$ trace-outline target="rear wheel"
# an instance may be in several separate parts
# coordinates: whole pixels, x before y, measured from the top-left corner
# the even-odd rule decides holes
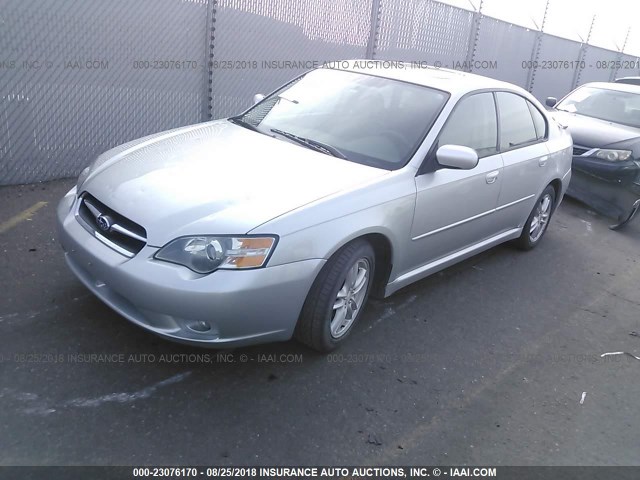
[[[355,240],[334,254],[319,274],[308,295],[295,331],[295,336],[298,340],[316,350],[326,352],[334,349],[344,341],[361,315],[368,298],[375,270],[375,255],[372,247],[366,240]]]
[[[521,236],[514,242],[518,247],[524,250],[529,250],[534,248],[540,241],[544,235],[548,227],[554,207],[556,198],[555,189],[549,184],[537,201],[533,209],[524,226]]]

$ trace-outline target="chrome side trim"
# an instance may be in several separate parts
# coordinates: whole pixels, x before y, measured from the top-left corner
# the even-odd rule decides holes
[[[490,210],[468,218],[454,223],[431,231],[412,238],[412,241],[414,241],[433,235],[464,224],[477,219],[481,218],[485,216],[502,210],[535,197],[536,195],[532,194],[517,200]]]
[[[454,223],[420,235],[412,238],[412,242],[444,231],[461,225],[477,219],[493,213],[497,210],[493,209],[482,213],[468,218]]]
[[[517,200],[509,203],[498,207],[494,210],[499,211],[512,206],[530,199],[536,196],[532,194]]]
[[[385,291],[385,297],[389,296],[401,288],[410,284],[420,279],[442,270],[463,260],[495,246],[509,240],[517,238],[522,233],[522,228],[514,228],[456,252],[414,269],[400,276],[386,286]]]

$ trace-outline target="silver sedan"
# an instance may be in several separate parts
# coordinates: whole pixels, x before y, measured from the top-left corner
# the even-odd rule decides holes
[[[410,64],[374,65],[368,62],[353,61],[308,72],[265,97],[257,96],[257,103],[241,115],[155,134],[120,146],[97,157],[57,207],[59,236],[70,269],[95,295],[130,321],[165,338],[208,347],[236,346],[296,338],[315,349],[328,352],[344,341],[360,317],[369,296],[386,297],[409,284],[503,242],[512,241],[525,250],[538,245],[570,182],[572,154],[572,138],[529,93],[513,85],[471,74],[439,69],[411,68]]]

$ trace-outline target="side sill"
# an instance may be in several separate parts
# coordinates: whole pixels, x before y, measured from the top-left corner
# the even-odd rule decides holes
[[[521,228],[515,228],[489,238],[483,241],[429,263],[421,266],[402,275],[388,284],[385,290],[385,297],[388,297],[400,289],[414,282],[446,268],[502,243],[519,237],[522,230]]]

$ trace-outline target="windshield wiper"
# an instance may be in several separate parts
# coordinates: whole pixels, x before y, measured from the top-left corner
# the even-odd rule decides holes
[[[288,98],[282,95],[278,95],[278,101],[281,99],[289,102],[295,104],[299,104],[299,101],[297,100]]]
[[[264,132],[260,131],[256,126],[249,122],[248,122],[241,117],[243,116],[236,116],[232,117],[228,117],[228,121],[253,131],[264,134]]]
[[[320,152],[339,158],[344,159],[348,158],[339,150],[330,145],[314,140],[298,136],[288,132],[273,128],[271,128],[270,131],[277,134],[294,141],[299,144]]]

